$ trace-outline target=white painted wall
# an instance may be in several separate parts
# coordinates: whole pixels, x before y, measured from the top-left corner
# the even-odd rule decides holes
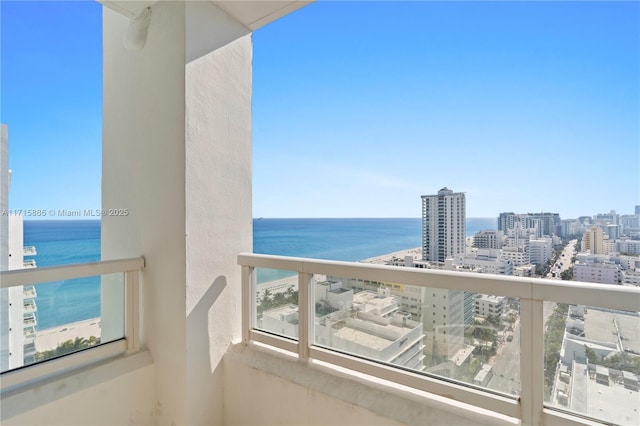
[[[46,382],[21,392],[17,392],[7,397],[3,395],[0,422],[3,426],[16,425],[100,425],[108,426],[119,425],[145,425],[154,424],[155,401],[153,397],[154,367],[147,352],[126,359],[116,360],[94,368]]]
[[[237,253],[251,250],[251,41],[249,31],[209,2],[162,2],[153,6],[151,22],[145,47],[139,51],[125,51],[121,40],[128,21],[124,17],[108,10],[104,12],[104,68],[103,208],[128,208],[131,213],[126,217],[102,219],[103,259],[144,255],[147,262],[143,276],[144,342],[156,362],[155,390],[156,420],[159,424],[219,424],[222,420],[223,392],[221,358],[231,342],[240,338],[240,269],[236,263]],[[102,311],[110,310],[108,299]]]
[[[142,342],[151,351],[156,367],[154,382],[155,414],[158,424],[186,423],[186,356],[185,280],[186,268],[185,235],[185,188],[184,77],[185,37],[184,4],[177,2],[161,2],[154,8],[145,47],[138,51],[126,51],[122,40],[129,22],[125,17],[108,9],[103,8],[103,158],[102,209],[127,208],[130,214],[125,217],[104,217],[102,221],[102,259],[109,259],[145,255],[146,263],[142,284],[143,322],[146,332]],[[109,289],[103,289],[103,315],[108,315],[111,295],[116,303],[121,303],[119,294],[109,294]]]
[[[188,2],[186,6],[186,43],[187,61],[185,69],[185,165],[186,295],[187,401],[187,424],[221,424],[223,419],[223,378],[222,357],[230,345],[241,338],[241,303],[240,270],[236,262],[236,254],[252,250],[251,167],[251,133],[252,45],[250,32],[209,2]]]

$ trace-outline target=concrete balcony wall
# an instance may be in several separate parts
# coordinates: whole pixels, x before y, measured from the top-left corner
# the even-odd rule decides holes
[[[125,359],[118,360],[106,363],[91,369],[45,381],[37,386],[30,387],[2,398],[2,425],[110,425],[143,425],[154,424],[155,410],[163,408],[155,406],[154,391],[153,387],[155,371],[147,352]]]
[[[519,424],[519,420],[500,415],[478,407],[472,407],[437,395],[429,394],[335,367],[298,361],[294,356],[240,344],[230,348],[224,359],[225,397],[224,423],[230,425],[296,425],[313,424],[336,425],[399,425],[403,424],[438,425],[508,425]]]

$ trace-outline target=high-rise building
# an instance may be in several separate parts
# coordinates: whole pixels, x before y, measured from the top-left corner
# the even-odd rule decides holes
[[[465,252],[466,222],[465,193],[456,193],[445,187],[440,190],[437,195],[422,195],[422,238],[423,260],[442,262],[446,259]]]
[[[422,195],[422,253],[424,261],[439,262],[444,263],[447,258],[451,258],[465,253],[466,225],[466,202],[464,193],[454,193],[451,189],[444,187],[435,195]],[[473,316],[473,305],[468,303],[469,312],[465,316],[465,292],[432,289],[432,297],[425,300],[427,304],[423,307],[422,318],[426,331],[433,331],[433,339],[434,345],[441,337],[446,341],[444,353],[451,358],[463,347],[463,340],[465,317]],[[437,352],[443,352],[441,346]]]
[[[558,213],[540,212],[542,213],[527,213],[531,218],[539,220],[541,224],[542,235],[547,236],[560,235],[561,231],[561,219]]]
[[[584,233],[582,244],[582,251],[586,251],[589,250],[591,254],[604,254],[605,252],[603,244],[603,232],[601,228],[597,226],[593,226]]]
[[[35,354],[35,341],[36,307],[35,300],[36,292],[33,286],[16,286],[8,288],[0,289],[0,371],[5,371],[17,368],[32,362]],[[0,270],[7,270],[19,269],[36,266],[34,261],[24,262],[23,229],[23,219],[21,215],[11,214],[8,204],[8,197],[11,178],[8,160],[8,130],[6,125],[0,123]],[[32,246],[29,255],[35,254],[35,250]]]
[[[561,235],[561,220],[558,213],[549,213],[545,212],[539,213],[516,214],[511,212],[506,212],[504,213],[500,213],[498,219],[498,230],[502,231],[506,234],[507,230],[514,228],[519,223],[521,227],[527,229],[532,228],[536,228],[536,238],[543,236]]]

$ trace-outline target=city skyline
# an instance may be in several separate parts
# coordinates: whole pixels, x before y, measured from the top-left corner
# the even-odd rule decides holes
[[[496,217],[501,212],[557,212],[564,219],[610,212],[633,214],[634,206],[640,204],[639,88],[640,58],[640,6],[636,3],[561,3],[317,2],[254,33],[253,151],[254,159],[253,217],[420,217],[420,197],[446,186],[467,195],[467,217]],[[10,160],[13,177],[10,205],[13,209],[80,210],[128,206],[100,206],[101,166],[101,5],[91,2],[2,2],[2,122],[9,126]]]

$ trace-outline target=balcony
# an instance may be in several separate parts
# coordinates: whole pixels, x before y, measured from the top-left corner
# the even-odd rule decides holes
[[[25,344],[23,349],[24,351],[24,356],[27,357],[31,357],[36,354],[37,350],[36,351],[36,346],[34,342],[30,342]]]
[[[36,331],[34,326],[28,326],[30,327],[25,327],[23,330],[23,334],[25,341],[25,343],[28,343],[33,342],[36,336]]]
[[[364,264],[248,254],[237,256],[242,270],[242,344],[230,346],[225,355],[225,424],[245,424],[258,419],[265,424],[330,423],[324,409],[344,414],[344,406],[354,415],[343,423],[380,421],[410,423],[429,418],[452,425],[462,422],[505,424],[590,424],[605,421],[616,424],[627,424],[626,418],[634,412],[624,409],[638,401],[638,376],[631,372],[617,370],[575,358],[576,342],[597,340],[604,344],[606,330],[589,326],[606,323],[609,315],[616,317],[615,326],[623,339],[617,349],[632,355],[639,344],[630,333],[639,322],[640,292],[632,288],[472,274]],[[438,299],[444,294],[456,304],[456,293],[472,287],[478,293],[509,296],[518,318],[494,359],[482,364],[477,373],[460,378],[455,369],[471,366],[478,348],[487,348],[480,335],[470,337],[477,349],[465,343],[458,351],[443,351],[442,362],[434,365],[434,341],[445,346],[456,340],[443,337],[457,332],[455,323],[423,331],[424,321],[415,321],[409,313],[398,310],[400,298],[392,294],[408,287],[425,289],[424,295]],[[72,374],[114,374],[125,360],[147,359],[127,374],[154,366],[143,350],[126,351],[127,343],[86,349],[84,351],[21,370],[3,378],[3,398],[11,398],[18,374],[27,375],[38,384],[38,377],[46,378],[62,364]],[[121,262],[37,269],[38,276],[27,277],[28,270],[3,273],[3,286],[80,275],[96,273],[96,268],[130,269]],[[257,280],[261,270],[293,271],[294,276],[277,282],[277,290],[284,305],[261,310],[260,305],[271,287],[269,281]],[[566,329],[550,384],[545,383],[549,339],[557,321]],[[273,408],[280,397],[300,403],[312,394],[322,395],[324,399],[305,402],[318,405],[304,413],[284,418]],[[34,321],[25,331],[24,358],[36,356],[35,315],[25,315],[25,322]],[[248,389],[262,396],[252,410],[242,409],[241,402]],[[565,311],[545,312],[548,302],[557,303],[556,307],[571,303]],[[144,331],[128,330],[125,341]],[[600,399],[587,405],[584,397],[593,398],[592,392]],[[149,389],[138,398],[149,398],[156,392]],[[514,392],[501,387],[504,383],[514,384]],[[506,354],[509,343],[519,350]],[[273,327],[281,319],[288,327]],[[81,393],[73,398],[89,403]],[[615,399],[615,411],[608,405]],[[275,323],[264,322],[268,315]],[[120,389],[117,381],[112,390]]]
[[[2,288],[121,271],[142,278],[140,286],[102,294],[104,305],[125,318],[118,340],[2,374],[1,424],[198,424],[592,424],[598,422],[572,412],[544,394],[545,300],[630,311],[640,311],[638,292],[628,289],[526,280],[417,270],[249,255],[237,255],[251,250],[251,31],[303,6],[307,2],[139,2],[103,1],[103,96],[102,205],[132,211],[127,217],[102,217],[102,257],[109,260],[144,255],[146,267],[139,272],[140,258],[120,266],[101,262],[60,270],[38,269],[0,275]],[[448,338],[457,323],[441,321],[426,332],[399,312],[369,312],[366,301],[341,312],[339,303],[348,292],[335,293],[334,306],[316,306],[310,281],[320,275],[439,289],[439,294],[470,289],[518,299],[520,307],[512,341],[521,351],[499,371],[486,368],[487,374],[464,381],[449,377],[473,355],[466,345],[477,340],[480,350],[494,326],[476,326],[476,335],[462,336],[461,350],[444,354],[437,370],[418,371],[426,361],[433,361],[434,346],[449,349]],[[279,334],[259,322],[255,291],[257,268],[290,270],[298,287],[296,307],[272,317],[289,327]],[[132,17],[149,5],[154,10],[144,49],[128,52],[122,44]],[[586,367],[588,380],[618,390],[618,376]],[[578,363],[557,373],[569,383],[581,374]],[[490,388],[497,377],[497,387],[515,384],[516,395]],[[571,397],[569,388],[555,387],[549,395]],[[563,325],[566,312],[550,310],[557,320],[549,325]],[[634,377],[622,373],[622,381],[633,387]],[[429,332],[431,346],[419,341]],[[609,342],[597,351],[621,345]],[[325,323],[323,331],[316,324],[316,316]],[[584,337],[574,336],[576,349]],[[492,373],[486,388],[480,385]]]
[[[23,286],[23,297],[26,299],[33,299],[37,297],[37,292],[34,286],[32,285],[26,285],[28,286]]]
[[[30,299],[28,299],[24,301],[23,306],[23,312],[26,313],[33,313],[37,311],[37,306],[34,300]]]
[[[36,268],[37,266],[36,261],[33,259],[28,259],[23,261],[23,267],[26,268]]]
[[[23,323],[24,327],[33,327],[37,326],[37,322],[36,317],[34,313],[30,313],[28,314],[24,314],[23,319]]]
[[[37,255],[37,251],[35,246],[25,246],[23,249],[23,256],[33,256]]]
[[[349,369],[382,380],[386,380],[486,410],[524,424],[551,424],[558,422],[608,421],[619,424],[640,422],[637,410],[639,394],[628,390],[637,388],[638,374],[602,366],[579,348],[597,341],[604,344],[605,334],[614,332],[606,353],[635,357],[640,338],[632,337],[640,327],[640,292],[634,288],[579,283],[439,271],[250,254],[241,254],[237,260],[243,269],[243,341],[250,346],[258,344],[289,352],[298,359]],[[500,322],[500,328],[479,317],[487,326],[469,326],[464,331],[486,329],[496,336],[497,354],[485,359],[482,369],[471,368],[488,348],[480,334],[456,348],[454,336],[447,339],[440,335],[461,333],[461,329],[453,323],[428,332],[429,315],[413,324],[425,325],[424,338],[408,344],[423,348],[424,368],[412,360],[410,365],[392,361],[390,348],[402,342],[403,334],[389,335],[387,343],[382,343],[380,332],[373,329],[387,318],[392,321],[392,315],[362,317],[362,309],[329,310],[318,304],[317,285],[330,279],[334,283],[340,282],[344,289],[362,288],[362,282],[379,283],[379,289],[401,288],[397,284],[428,290],[425,294],[440,297],[438,291],[448,290],[450,295],[467,290],[495,296],[506,296],[520,305],[509,324],[496,315],[488,317]],[[259,320],[264,297],[255,297],[259,288],[262,295],[271,285],[258,279],[263,270],[294,271],[298,277],[289,281],[291,288],[288,293],[297,293],[297,307],[287,300],[287,313],[297,318],[293,328],[268,325]],[[589,323],[590,335],[573,338],[571,318],[581,318]],[[608,324],[611,320],[626,324],[618,334],[630,339],[626,344],[616,344],[615,330],[609,331]],[[450,348],[436,353],[435,341]],[[329,326],[323,319],[328,315],[334,316]],[[633,386],[624,385],[622,377],[628,377]],[[594,403],[594,395],[600,395],[600,403]],[[458,372],[476,371],[470,376]],[[447,313],[450,317],[455,314],[450,308]],[[551,341],[559,334],[560,342]],[[283,291],[281,279],[278,288]]]

